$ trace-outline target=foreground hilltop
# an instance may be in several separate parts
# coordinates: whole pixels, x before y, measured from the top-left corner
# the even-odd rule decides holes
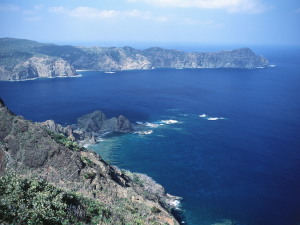
[[[109,71],[132,70],[166,68],[174,68],[178,69],[189,68],[230,68],[253,69],[267,66],[268,62],[263,56],[257,56],[250,48],[243,48],[230,51],[210,52],[198,52],[188,53],[176,50],[171,50],[155,47],[144,50],[140,50],[129,47],[118,48],[116,47],[78,47],[65,45],[61,46],[53,44],[45,44],[29,40],[9,38],[0,38],[0,80],[22,80],[33,79],[41,77],[67,77],[76,75],[75,70],[92,70]]]
[[[142,224],[162,224],[177,225],[178,223],[170,212],[175,208],[174,204],[178,198],[165,193],[164,188],[145,175],[124,171],[110,165],[93,152],[80,147],[62,134],[54,132],[37,123],[33,123],[13,114],[0,99],[0,218],[0,224]]]

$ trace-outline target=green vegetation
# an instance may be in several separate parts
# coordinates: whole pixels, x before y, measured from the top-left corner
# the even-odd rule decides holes
[[[57,46],[59,45],[41,43],[34,41],[22,39],[6,38],[0,38],[0,66],[3,66],[8,69],[11,69],[19,63],[28,59],[34,56],[40,55],[44,55],[56,57],[60,57],[66,60],[71,63],[72,63],[82,56],[88,57],[90,55],[83,50],[79,48],[71,46]]]
[[[153,213],[157,213],[156,214],[161,212],[162,211],[158,208],[154,206],[151,208],[151,212]]]
[[[100,221],[105,222],[109,221],[111,214],[110,210],[106,209],[103,204],[98,201],[86,198],[72,192],[68,192],[53,186],[41,179],[36,179],[20,178],[11,174],[0,177],[0,221],[4,221],[10,224],[62,224],[98,224]]]
[[[95,172],[91,171],[88,171],[90,172],[86,172],[84,175],[84,178],[87,179],[92,179],[96,176]]]
[[[74,151],[79,151],[83,149],[78,145],[76,141],[75,141],[71,139],[73,138],[67,137],[64,135],[60,133],[56,133],[51,131],[47,129],[48,134],[58,143],[60,143],[64,145],[68,148]]]
[[[81,156],[81,160],[87,165],[91,167],[92,167],[94,163],[88,158],[84,156]]]
[[[21,39],[5,38],[1,38],[0,41],[0,66],[3,66],[8,69],[11,69],[19,63],[23,61],[27,60],[34,55],[34,49],[41,45],[40,43],[33,41],[25,40]]]
[[[0,177],[0,224],[9,224],[48,225],[58,225],[77,224],[81,225],[90,224],[109,224],[132,225],[160,224],[152,217],[146,217],[152,214],[158,214],[162,211],[156,207],[150,208],[143,204],[133,205],[131,201],[121,198],[111,204],[106,205],[95,199],[86,198],[81,195],[55,187],[43,179],[37,179],[23,178],[13,174],[10,174]]]
[[[29,59],[29,58],[33,56],[31,53],[25,52],[15,51],[13,51],[9,53],[4,53],[0,52],[0,66],[4,66],[5,68],[9,70],[12,69],[18,64]]]

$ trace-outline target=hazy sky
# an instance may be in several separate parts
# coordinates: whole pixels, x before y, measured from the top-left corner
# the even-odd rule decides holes
[[[11,37],[31,39],[44,42],[65,43],[71,44],[84,42],[105,43],[161,43],[204,44],[235,44],[246,45],[263,44],[300,45],[300,0],[294,0],[161,0],[0,0],[0,37]]]

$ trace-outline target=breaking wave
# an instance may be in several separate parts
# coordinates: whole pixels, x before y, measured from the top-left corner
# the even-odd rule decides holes
[[[205,119],[206,119],[211,121],[222,120],[227,118],[221,117],[211,117],[206,114],[200,114],[199,117]]]
[[[144,131],[138,131],[134,132],[134,134],[143,135],[148,135],[153,133],[153,130],[148,130]]]
[[[139,129],[141,129],[142,130],[135,131],[134,134],[142,135],[146,135],[154,133],[153,132],[153,130],[143,130],[142,131],[143,127],[157,128],[164,125],[167,125],[179,123],[179,121],[172,119],[168,120],[160,120],[152,123],[148,122],[143,122],[137,121],[136,124],[137,124]]]
[[[165,124],[173,124],[178,123],[178,121],[176,120],[169,119],[171,120],[162,120],[158,123]]]

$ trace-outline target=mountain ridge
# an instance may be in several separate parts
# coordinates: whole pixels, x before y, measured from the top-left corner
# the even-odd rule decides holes
[[[0,80],[13,80],[17,81],[22,80],[34,79],[42,77],[68,77],[77,75],[75,70],[88,70],[111,71],[156,69],[161,68],[189,69],[193,68],[197,69],[204,68],[229,68],[252,69],[266,67],[268,66],[268,60],[261,56],[256,55],[250,48],[242,48],[229,51],[209,52],[186,52],[178,50],[173,50],[157,47],[153,47],[143,50],[136,49],[129,46],[121,47],[77,47],[69,45],[65,45],[45,44],[30,40],[11,38],[0,38]]]

